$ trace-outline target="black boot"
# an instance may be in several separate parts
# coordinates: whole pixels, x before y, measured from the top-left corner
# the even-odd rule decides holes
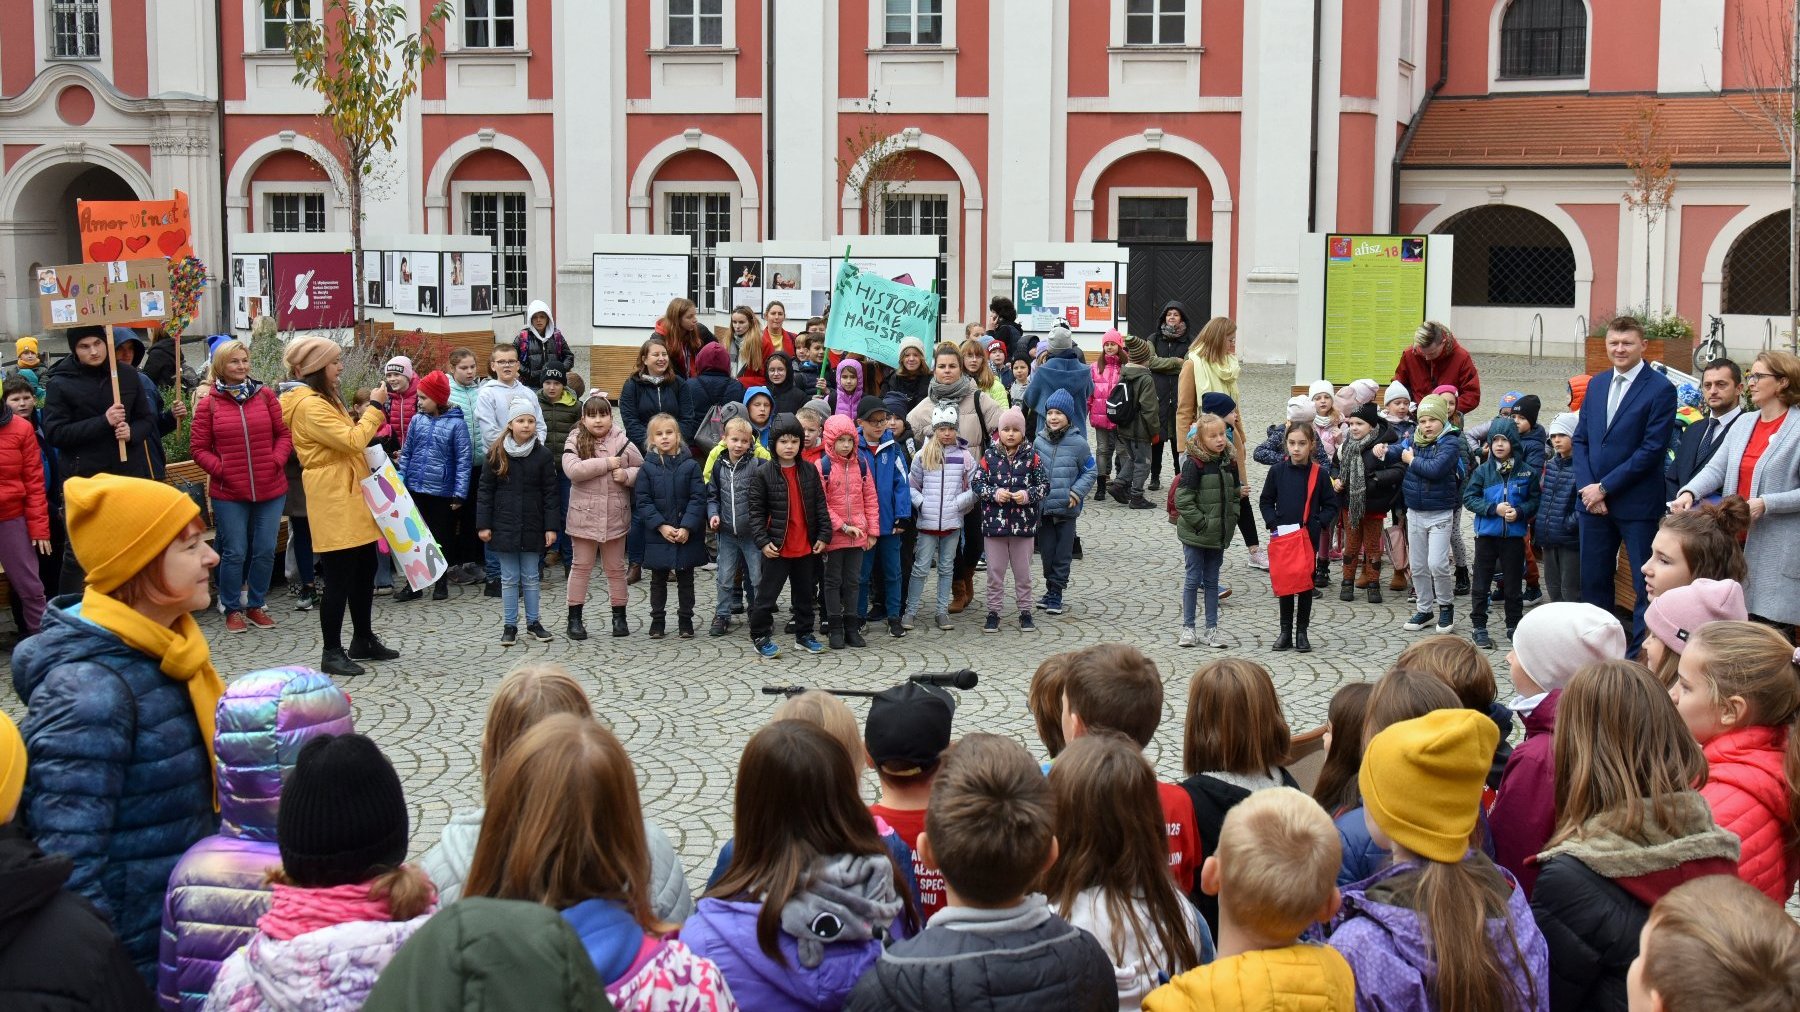
[[[1471,583],[1469,570],[1465,567],[1457,567],[1454,572],[1454,595],[1459,596],[1466,596],[1470,593]]]
[[[365,674],[365,669],[354,661],[341,649],[327,649],[323,651],[320,670],[329,675],[340,677],[353,677]]]
[[[1383,602],[1382,583],[1379,565],[1374,567],[1374,580],[1369,584],[1367,599],[1370,604],[1379,604]]]
[[[1303,653],[1311,652],[1312,648],[1309,641],[1306,631],[1300,631],[1295,634],[1294,643],[1294,648],[1296,652]]]
[[[370,633],[365,636],[353,636],[348,649],[349,656],[354,659],[384,661],[396,659],[401,656],[399,652],[387,647],[375,634]]]
[[[447,600],[449,596],[448,589],[449,582],[448,577],[442,577],[434,584],[431,596],[432,601],[438,601]]]
[[[1353,602],[1355,597],[1354,579],[1346,578],[1341,581],[1339,600],[1346,602]]]
[[[845,643],[851,648],[867,648],[867,643],[863,635],[863,627],[864,623],[860,620],[846,620],[844,636]]]
[[[1099,501],[1105,499],[1108,482],[1108,475],[1102,474],[1097,477],[1092,499]]]
[[[663,613],[653,612],[647,638],[654,639],[663,639],[666,634],[665,617]]]
[[[392,598],[396,602],[405,602],[419,599],[423,596],[423,592],[414,590],[408,585],[400,585],[395,591]]]
[[[570,605],[568,609],[567,634],[572,640],[584,640],[589,637],[583,621],[583,605]]]
[[[627,637],[629,633],[625,606],[612,606],[612,636],[618,638]]]
[[[1316,589],[1323,588],[1329,585],[1329,567],[1327,561],[1321,560],[1316,563],[1313,582]]]

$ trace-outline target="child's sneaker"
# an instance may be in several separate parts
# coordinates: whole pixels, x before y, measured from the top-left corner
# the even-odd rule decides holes
[[[936,627],[941,631],[949,631],[954,628],[954,624],[947,612],[939,612],[936,617]]]
[[[1225,648],[1226,644],[1217,626],[1206,627],[1199,641],[1203,645],[1213,648]]]
[[[1270,567],[1266,548],[1259,545],[1251,548],[1249,565],[1256,569],[1267,571]]]
[[[916,627],[916,615],[909,614],[902,617],[901,622],[901,628],[906,631],[913,631]]]
[[[709,636],[716,638],[726,636],[730,630],[730,624],[729,619],[725,616],[719,615],[715,615],[709,628]]]
[[[816,655],[824,652],[825,647],[813,636],[809,634],[795,638],[797,646],[808,653]]]
[[[990,634],[995,634],[999,633],[1000,618],[997,612],[989,611],[987,615],[982,632]]]
[[[1196,645],[1196,633],[1194,627],[1183,627],[1179,635],[1177,647],[1186,648],[1190,648]]]
[[[1522,600],[1523,606],[1528,609],[1536,606],[1545,600],[1544,594],[1540,587],[1530,586],[1526,588]]]
[[[1412,615],[1403,625],[1404,631],[1421,631],[1431,627],[1433,623],[1433,618],[1429,611],[1419,610]]]
[[[1516,627],[1505,627],[1505,636],[1510,641],[1516,638],[1515,637]]]
[[[1022,631],[1027,632],[1036,631],[1036,628],[1032,613],[1028,611],[1020,612],[1019,619],[1019,626]]]
[[[1046,598],[1040,602],[1040,608],[1048,614],[1055,615],[1060,615],[1064,613],[1066,609],[1060,596],[1053,596]]]
[[[765,659],[771,659],[777,657],[780,652],[779,646],[766,636],[755,640],[755,649],[760,656]]]
[[[541,622],[533,622],[528,624],[526,632],[539,642],[552,642],[553,638],[552,634],[542,626]]]
[[[503,627],[503,633],[501,639],[501,644],[504,648],[513,646],[517,643],[518,631],[517,627],[513,625],[507,625]]]
[[[1492,649],[1493,643],[1486,628],[1484,627],[1477,627],[1472,631],[1471,638],[1473,643],[1478,647],[1484,649]]]
[[[1452,630],[1454,623],[1454,605],[1441,605],[1438,610],[1438,621],[1435,632],[1446,633]]]

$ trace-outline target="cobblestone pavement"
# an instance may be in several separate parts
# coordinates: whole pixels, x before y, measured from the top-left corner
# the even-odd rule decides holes
[[[413,809],[413,853],[432,845],[451,811],[480,804],[479,743],[488,697],[504,673],[520,663],[553,662],[567,665],[589,687],[596,709],[615,728],[639,767],[644,807],[673,837],[695,885],[704,880],[720,842],[730,834],[733,776],[741,746],[779,701],[758,691],[766,683],[877,690],[912,672],[974,668],[983,676],[979,687],[962,693],[956,729],[1005,732],[1040,752],[1024,702],[1025,685],[1040,659],[1052,653],[1115,639],[1135,643],[1154,659],[1165,677],[1165,721],[1149,753],[1163,777],[1179,778],[1182,715],[1188,678],[1198,665],[1221,656],[1244,655],[1270,666],[1295,731],[1320,725],[1337,686],[1377,676],[1411,637],[1399,628],[1408,612],[1404,593],[1389,593],[1384,605],[1340,603],[1333,588],[1314,608],[1311,655],[1271,654],[1278,620],[1265,575],[1249,568],[1241,544],[1227,551],[1223,576],[1235,591],[1221,612],[1229,650],[1179,649],[1181,552],[1164,514],[1103,504],[1090,507],[1081,520],[1086,559],[1075,563],[1064,616],[1039,616],[1039,632],[1022,634],[1010,617],[999,635],[981,635],[981,614],[973,605],[949,632],[920,628],[899,641],[872,632],[869,648],[808,656],[789,649],[771,662],[755,658],[742,627],[722,640],[704,635],[714,596],[711,573],[698,574],[699,639],[646,639],[648,580],[632,588],[630,639],[610,639],[605,605],[589,608],[590,640],[574,644],[561,634],[566,605],[559,579],[546,582],[541,615],[557,641],[501,648],[499,602],[481,597],[480,588],[453,588],[449,602],[376,600],[376,630],[403,656],[343,685],[355,702],[358,728],[378,741],[399,769]],[[279,628],[230,636],[216,613],[200,616],[226,678],[265,666],[318,662],[317,618],[291,611],[291,598],[278,589],[270,604]],[[1532,364],[1521,358],[1481,357],[1485,404],[1491,407],[1510,388],[1540,394],[1546,424],[1566,405],[1565,381],[1579,366],[1564,359]],[[1280,416],[1292,378],[1291,367],[1250,367],[1245,369],[1243,415],[1255,435]],[[23,709],[10,689],[0,690],[0,708],[17,718]],[[1491,654],[1506,694],[1503,636]],[[1252,465],[1251,484],[1260,489],[1262,468]]]

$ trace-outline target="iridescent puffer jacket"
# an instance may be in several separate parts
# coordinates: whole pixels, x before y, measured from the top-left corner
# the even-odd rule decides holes
[[[171,875],[164,904],[157,979],[158,1000],[163,1010],[200,1010],[223,961],[254,937],[256,920],[267,911],[271,895],[264,876],[281,863],[275,837],[280,788],[306,742],[322,734],[344,734],[354,731],[349,699],[326,675],[305,667],[286,667],[252,672],[233,681],[218,705],[215,741],[221,823],[219,833],[196,842],[179,861]]]

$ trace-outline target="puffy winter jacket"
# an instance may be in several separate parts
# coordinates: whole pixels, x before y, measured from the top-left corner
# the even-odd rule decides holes
[[[1393,866],[1343,893],[1343,907],[1329,928],[1329,944],[1344,956],[1355,976],[1357,1009],[1427,1010],[1441,1008],[1436,988],[1437,962],[1422,914],[1416,907],[1416,880],[1422,865],[1410,862]],[[1511,876],[1481,856],[1471,856],[1463,862],[1479,875],[1502,879],[1508,891],[1505,910],[1488,910],[1484,919],[1487,938],[1505,974],[1523,1000],[1515,1007],[1541,1012],[1549,1009],[1549,957],[1545,940],[1533,918],[1530,904]]]
[[[1064,1012],[1112,1012],[1120,1007],[1112,961],[1094,937],[1052,913],[1042,895],[1032,894],[1015,906],[997,909],[949,907],[934,916],[932,926],[918,936],[892,945],[857,984],[843,1008],[848,1012],[921,1012],[946,1008],[1019,1012],[1054,1009]]]
[[[146,982],[154,980],[163,895],[170,873],[187,848],[216,829],[207,753],[186,685],[162,673],[159,659],[131,650],[116,635],[80,618],[80,596],[58,597],[44,613],[40,633],[21,642],[13,657],[13,687],[29,709],[21,728],[31,762],[18,815],[41,847],[75,862],[68,886],[88,898],[108,921]]]
[[[1290,1009],[1341,1010],[1355,1008],[1355,989],[1351,969],[1341,955],[1326,945],[1297,944],[1279,949],[1258,949],[1218,960],[1182,974],[1146,997],[1141,1007],[1148,1012],[1191,1012],[1196,1009],[1208,1009],[1214,1012],[1266,1012]]]
[[[412,422],[419,414],[417,406],[418,392],[417,378],[413,377],[401,391],[396,392],[391,390],[384,410],[387,421],[377,435],[386,445],[397,451],[403,449]]]
[[[743,402],[745,388],[731,373],[729,353],[724,346],[715,341],[710,341],[700,351],[696,360],[697,374],[687,381],[692,414],[691,424],[696,429],[711,407]]]
[[[606,982],[607,995],[616,1008],[638,1012],[732,1012],[739,1008],[717,966],[696,954],[681,941],[650,936],[618,901],[594,898],[561,910],[561,916],[574,928],[601,979]]]
[[[549,366],[556,366],[566,373],[574,368],[575,361],[571,347],[556,325],[548,304],[539,299],[529,303],[525,316],[526,325],[515,338],[514,347],[519,353],[521,382],[534,389],[541,389],[543,370]],[[534,331],[531,320],[540,311],[549,320],[543,332]]]
[[[29,537],[35,540],[47,540],[51,537],[44,463],[33,424],[28,417],[15,417],[4,403],[0,401],[0,520],[11,520],[22,516],[26,518]]]
[[[467,427],[459,408],[451,406],[435,416],[421,414],[415,418],[396,465],[403,481],[410,493],[457,499],[466,499],[474,458]]]
[[[507,475],[500,476],[491,462],[483,465],[477,500],[477,530],[492,531],[491,538],[486,544],[496,553],[536,553],[544,549],[544,533],[556,529],[561,500],[551,451],[540,443],[532,446],[528,455],[507,458]]]
[[[0,824],[0,1008],[11,1010],[67,1010],[71,1012],[136,1012],[153,1006],[149,990],[106,923],[85,900],[65,886],[73,867],[66,855],[44,855],[16,820]]]
[[[268,910],[270,895],[265,875],[282,864],[275,836],[282,779],[293,769],[301,748],[316,736],[347,734],[354,730],[349,698],[326,676],[308,668],[292,667],[252,672],[234,680],[218,706],[215,745],[221,823],[219,833],[195,843],[174,868],[163,905],[157,988],[162,1009],[195,1012],[201,1008],[223,961],[255,936],[257,919]]]
[[[829,942],[824,944],[822,962],[811,968],[801,966],[796,938],[783,931],[776,932],[783,963],[777,963],[761,950],[756,937],[756,922],[762,906],[758,902],[707,898],[699,902],[693,915],[682,926],[681,939],[689,948],[718,967],[740,1008],[762,1012],[821,1012],[843,1008],[846,995],[883,952],[880,940]]]
[[[1088,415],[1094,427],[1109,430],[1115,429],[1114,425],[1106,415],[1106,400],[1112,388],[1117,382],[1122,368],[1126,361],[1122,349],[1117,357],[1109,358],[1104,355],[1091,366],[1092,390],[1086,407]]]
[[[1154,376],[1147,366],[1128,362],[1121,370],[1119,382],[1129,385],[1131,397],[1138,407],[1136,417],[1128,424],[1115,426],[1115,430],[1121,438],[1147,442],[1160,432],[1159,400]]]
[[[557,912],[534,902],[476,897],[446,906],[427,921],[386,965],[363,1007],[366,1012],[424,1012],[441,1009],[462,1012],[515,1012],[550,1009],[578,1012],[610,1012],[613,1007],[584,947],[572,927]]]
[[[1285,424],[1272,424],[1267,427],[1264,441],[1256,446],[1251,452],[1251,457],[1255,462],[1272,467],[1288,459],[1285,447]],[[1325,469],[1324,478],[1334,477],[1333,462],[1321,443],[1315,443],[1313,460]]]
[[[259,933],[225,962],[203,1008],[210,1012],[352,1012],[362,1008],[378,977],[402,946],[432,915],[428,913],[406,921],[351,921],[313,930],[284,941]]]
[[[1177,536],[1183,545],[1199,548],[1222,549],[1228,547],[1236,530],[1239,510],[1244,507],[1235,461],[1227,454],[1206,462],[1190,453],[1183,455],[1180,474],[1174,494],[1175,507],[1178,515]]]
[[[1708,779],[1701,789],[1720,827],[1737,835],[1743,845],[1737,875],[1779,903],[1786,903],[1800,874],[1800,845],[1791,820],[1784,762],[1788,731],[1785,727],[1741,726],[1721,733],[1705,744],[1703,750],[1708,762]]]
[[[673,456],[654,452],[646,455],[639,471],[633,494],[635,538],[642,546],[640,562],[645,570],[678,570],[698,567],[708,561],[703,532],[706,516],[706,488],[700,476],[700,464],[682,447]],[[686,544],[676,544],[665,539],[658,529],[664,524],[690,532]]]
[[[1410,510],[1429,512],[1451,510],[1460,504],[1461,471],[1464,461],[1461,441],[1455,430],[1446,428],[1430,445],[1412,445],[1413,459],[1408,467],[1402,486],[1405,505]]]
[[[880,532],[880,508],[873,475],[874,463],[867,453],[855,448],[849,457],[840,457],[833,451],[839,438],[855,434],[855,425],[843,416],[835,414],[826,420],[823,445],[828,449],[819,462],[825,498],[830,514],[831,536],[827,551],[849,548],[867,548]],[[851,538],[842,530],[846,526],[853,526],[863,533],[862,540]]]
[[[1067,412],[1070,416],[1070,427],[1078,433],[1085,434],[1089,423],[1089,413],[1096,386],[1094,375],[1084,361],[1080,350],[1072,348],[1066,351],[1050,353],[1034,370],[1027,386],[1024,404],[1038,432],[1044,431],[1043,417],[1049,406],[1049,399],[1055,392],[1064,391],[1070,395],[1071,404]],[[1104,400],[1100,412],[1104,416]]]
[[[1080,516],[1093,489],[1097,476],[1096,462],[1083,431],[1072,423],[1056,433],[1041,425],[1033,446],[1045,468],[1049,483],[1042,511],[1042,517],[1071,520]],[[1071,493],[1077,497],[1076,505],[1070,506]]]
[[[1542,476],[1539,508],[1534,521],[1534,542],[1539,548],[1562,547],[1576,547],[1579,543],[1575,506],[1577,489],[1572,458],[1566,459],[1553,453],[1546,463]]]
[[[561,474],[561,454],[556,448],[562,447],[579,422],[581,407],[572,391],[565,389],[559,398],[552,400],[540,390],[537,395],[545,426],[545,437],[541,442],[552,449],[557,473]]]
[[[761,462],[755,453],[747,453],[741,458],[735,460],[727,453],[720,453],[712,463],[710,476],[706,482],[708,520],[717,518],[719,522],[718,533],[740,538],[751,537],[752,528],[749,506],[750,487]]]
[[[628,437],[643,453],[649,453],[647,427],[650,420],[659,413],[668,413],[678,420],[684,441],[691,442],[695,426],[692,394],[688,383],[671,372],[659,378],[642,375],[633,376],[624,382],[616,407]]]
[[[796,518],[790,516],[787,481],[779,461],[769,459],[757,469],[750,491],[751,532],[759,549],[773,544],[779,549],[784,542],[789,523],[800,523],[807,528],[809,545],[830,541],[832,534],[832,523],[819,469],[799,460],[793,466],[807,516]]]
[[[1500,463],[1490,460],[1480,465],[1466,482],[1463,492],[1463,503],[1474,517],[1475,534],[1479,537],[1523,538],[1539,505],[1537,474],[1519,460],[1512,468],[1502,471]],[[1506,521],[1498,515],[1498,506],[1503,503],[1511,504],[1518,511],[1516,520]]]
[[[271,388],[259,385],[253,394],[243,403],[215,387],[199,398],[192,413],[190,444],[192,457],[210,477],[208,494],[211,499],[236,502],[268,502],[286,495],[288,484],[284,468],[293,444],[277,396]]]
[[[1552,690],[1521,720],[1526,736],[1507,759],[1489,815],[1497,863],[1514,874],[1528,897],[1532,895],[1540,869],[1534,859],[1551,837],[1555,823],[1555,767],[1553,745],[1555,718],[1561,690]]]
[[[80,364],[73,354],[50,370],[42,416],[43,427],[51,444],[58,452],[60,478],[85,477],[106,473],[152,479],[157,477],[148,443],[159,439],[157,408],[145,391],[137,370],[121,361],[118,365],[120,399],[130,431],[127,459],[121,462],[113,429],[104,416],[114,402],[112,374],[104,364],[91,367]]]
[[[977,499],[970,482],[977,462],[966,446],[959,440],[956,446],[943,450],[943,466],[934,470],[926,470],[922,461],[923,453],[914,457],[908,476],[917,530],[937,532],[961,530],[967,512],[975,507]]]
[[[858,449],[874,463],[871,472],[875,487],[880,516],[879,534],[883,536],[895,533],[897,523],[911,520],[913,515],[906,455],[891,432],[884,430],[878,442],[871,446],[858,427]]]
[[[626,536],[631,528],[633,509],[633,491],[644,457],[616,423],[595,446],[595,456],[585,459],[578,457],[579,432],[571,432],[563,446],[562,469],[571,482],[565,529],[569,536],[607,542]],[[625,484],[620,484],[614,477],[613,458],[624,460]]]
[[[1013,454],[1006,454],[997,443],[985,453],[972,479],[972,486],[981,504],[983,535],[989,537],[1035,537],[1044,502],[1049,490],[1049,476],[1041,458],[1030,445],[1021,445]],[[1002,489],[1012,492],[1025,492],[1028,500],[1023,504],[1015,502],[1000,503],[995,496]]]
[[[476,413],[480,397],[481,383],[479,379],[471,385],[464,386],[451,377],[450,382],[450,403],[462,411],[464,421],[469,431],[471,446],[481,446],[481,451],[485,452],[486,447],[480,443],[480,429]]]
[[[431,879],[438,892],[440,906],[448,906],[463,898],[463,891],[478,842],[485,810],[477,809],[453,812],[434,846],[420,856],[417,863]],[[669,923],[680,924],[693,912],[694,904],[683,867],[667,834],[654,822],[645,818],[644,829],[651,867],[649,882],[651,911],[658,919]]]

